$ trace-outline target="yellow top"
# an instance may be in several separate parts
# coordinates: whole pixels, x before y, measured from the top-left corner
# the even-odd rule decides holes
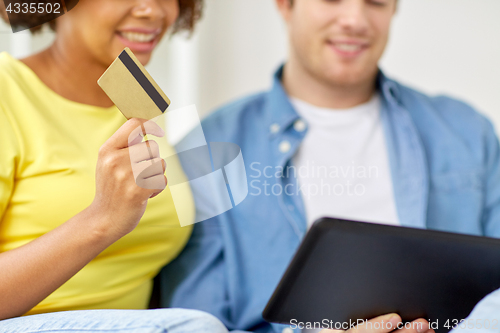
[[[98,149],[126,120],[116,107],[102,108],[78,103],[65,99],[47,87],[30,68],[4,52],[0,54],[0,253],[22,246],[60,225],[90,205],[95,195],[95,171]],[[152,279],[164,265],[177,256],[189,238],[192,227],[181,227],[169,187],[149,202],[147,209],[137,228],[108,248],[73,277],[27,314],[83,309],[147,309],[152,287]],[[190,191],[184,191],[183,205],[178,214],[194,219],[194,205]],[[162,156],[173,155],[173,149],[165,140],[153,138],[160,144]],[[179,167],[175,162],[169,159],[169,167]]]

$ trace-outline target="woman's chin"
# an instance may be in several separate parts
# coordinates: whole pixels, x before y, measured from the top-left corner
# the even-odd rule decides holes
[[[146,66],[149,62],[151,58],[152,53],[134,53],[139,61],[140,61],[143,66]]]
[[[139,52],[136,50],[130,49],[134,54],[143,66],[145,66],[150,60],[152,56],[152,52],[151,51],[145,52]],[[124,46],[120,44],[121,45],[114,45],[113,50],[110,54],[111,58],[109,62],[108,66],[118,57],[126,46]]]

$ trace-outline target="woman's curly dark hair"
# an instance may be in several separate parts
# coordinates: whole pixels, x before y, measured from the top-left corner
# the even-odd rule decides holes
[[[50,20],[49,16],[47,16],[52,14],[40,14],[36,13],[32,14],[21,14],[23,13],[15,14],[14,12],[7,14],[5,6],[4,1],[0,0],[0,16],[5,22],[10,23],[13,27],[17,27],[21,26],[26,27],[31,27],[30,30],[33,33],[39,32],[46,24],[53,30],[55,30],[56,24],[56,20]],[[178,19],[176,21],[173,27],[173,33],[184,31],[192,32],[196,23],[201,17],[203,6],[203,0],[178,0],[180,10]],[[65,4],[68,8],[72,8],[78,2],[74,0],[66,0]],[[49,3],[54,4],[62,1],[41,0],[37,3]],[[15,0],[16,3],[32,3],[32,0]],[[11,3],[12,1],[7,0],[5,3]],[[48,22],[48,23],[39,24],[39,22]]]

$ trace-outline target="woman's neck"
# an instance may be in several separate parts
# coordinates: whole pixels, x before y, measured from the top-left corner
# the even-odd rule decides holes
[[[21,59],[22,62],[32,69],[42,82],[59,95],[69,100],[80,103],[102,107],[111,107],[113,103],[102,90],[98,85],[97,81],[107,68],[98,62],[93,60],[89,55],[82,52],[69,52],[64,48],[59,46],[56,40],[48,49],[27,58]]]

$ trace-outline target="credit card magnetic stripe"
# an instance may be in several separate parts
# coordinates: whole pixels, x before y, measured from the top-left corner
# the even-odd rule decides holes
[[[122,52],[119,56],[119,58],[132,75],[160,110],[163,114],[165,112],[169,105],[156,89],[154,87],[141,70],[135,63],[126,51],[122,51]]]

